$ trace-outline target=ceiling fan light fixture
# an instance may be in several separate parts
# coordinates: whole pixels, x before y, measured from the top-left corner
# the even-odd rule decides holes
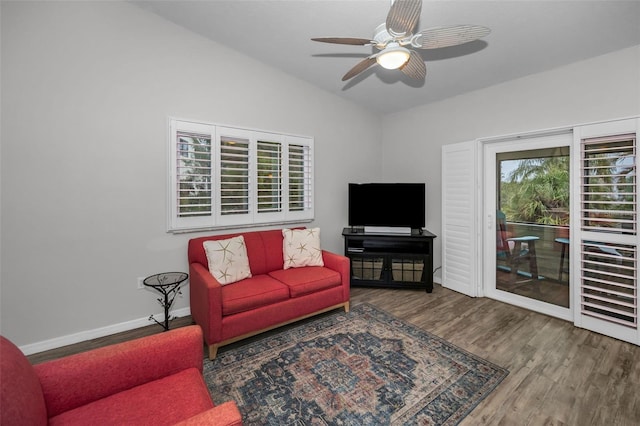
[[[384,68],[389,69],[397,69],[403,66],[408,60],[410,56],[410,51],[407,49],[398,45],[394,46],[390,45],[376,57],[376,61]]]

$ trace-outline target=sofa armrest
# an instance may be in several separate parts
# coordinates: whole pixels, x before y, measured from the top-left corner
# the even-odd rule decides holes
[[[52,417],[67,411],[108,396],[190,368],[196,368],[202,372],[203,366],[202,330],[196,325],[176,329],[166,332],[100,348],[33,366],[42,386],[46,404],[48,416]]]
[[[323,250],[322,253],[324,266],[330,269],[340,273],[342,282],[343,296],[345,302],[349,301],[350,297],[350,261],[348,257]]]
[[[222,340],[222,285],[211,275],[206,267],[199,263],[194,262],[189,265],[190,275],[190,307],[191,315],[195,323],[202,327],[205,342],[209,345]]]
[[[209,426],[213,425],[220,426],[242,426],[242,418],[237,406],[234,401],[229,401],[222,404],[197,415],[179,423],[175,426]]]

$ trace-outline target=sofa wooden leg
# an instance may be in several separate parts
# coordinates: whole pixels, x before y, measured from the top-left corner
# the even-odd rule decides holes
[[[214,344],[213,345],[209,345],[208,350],[209,348],[209,358],[210,360],[214,360],[215,359],[217,355],[218,345]]]
[[[346,302],[344,306],[345,313],[348,313],[350,308],[350,302]]]

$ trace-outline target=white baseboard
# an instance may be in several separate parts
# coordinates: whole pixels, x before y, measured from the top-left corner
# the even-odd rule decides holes
[[[137,319],[100,328],[81,332],[18,347],[25,355],[29,355],[85,341],[139,328],[156,323],[149,321],[149,317]],[[181,317],[190,315],[190,308],[187,307],[171,311],[170,315],[174,317]],[[154,317],[160,321],[164,321],[164,313],[160,314],[154,314]]]

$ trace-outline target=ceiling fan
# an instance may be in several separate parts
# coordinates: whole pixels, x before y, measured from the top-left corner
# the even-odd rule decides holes
[[[424,79],[426,75],[426,66],[421,56],[416,51],[406,48],[411,47],[421,49],[434,49],[464,44],[482,38],[490,33],[490,29],[476,25],[459,25],[426,29],[413,34],[413,31],[421,14],[422,0],[394,0],[385,21],[375,29],[373,39],[336,37],[312,38],[311,40],[320,42],[352,45],[373,46],[380,51],[373,54],[357,64],[343,76],[342,82],[350,79],[377,63],[387,69],[398,69],[411,78],[416,79]]]

